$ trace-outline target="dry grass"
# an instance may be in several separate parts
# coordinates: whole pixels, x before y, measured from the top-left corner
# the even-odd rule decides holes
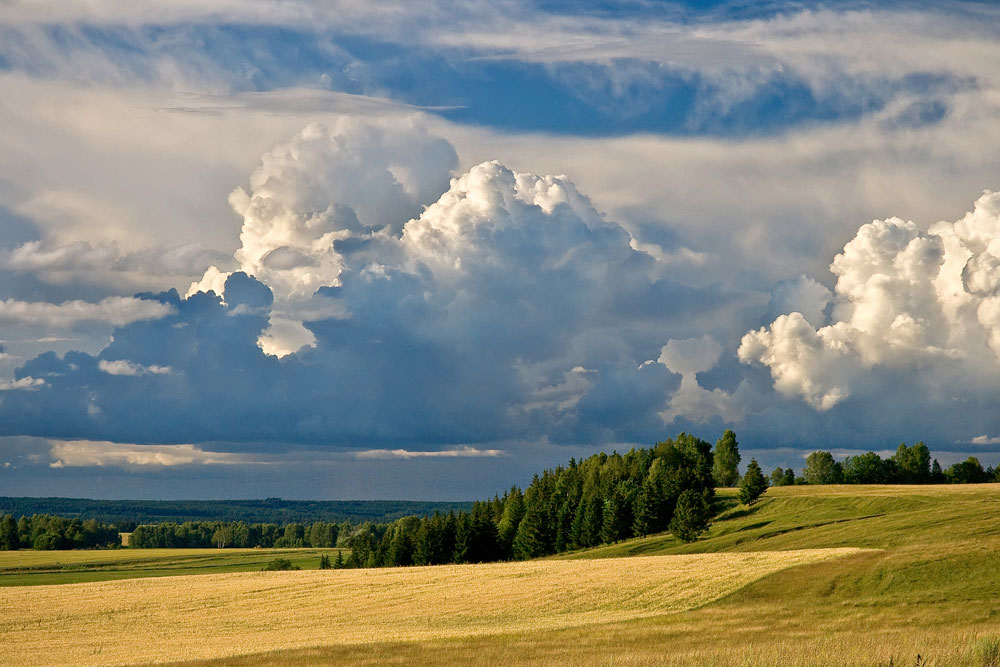
[[[15,665],[59,664],[106,665],[220,657],[306,647],[475,638],[512,632],[543,638],[548,631],[593,624],[612,624],[692,609],[718,599],[764,576],[797,565],[817,563],[860,552],[857,548],[754,553],[705,554],[582,561],[556,561],[366,570],[238,573],[0,589],[0,640],[5,648],[4,663]]]

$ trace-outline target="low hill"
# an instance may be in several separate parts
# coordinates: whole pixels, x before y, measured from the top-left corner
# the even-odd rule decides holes
[[[950,549],[960,542],[976,542],[1000,536],[1000,484],[973,485],[872,485],[789,486],[772,488],[753,506],[739,505],[736,489],[719,489],[717,493],[717,514],[708,533],[695,542],[685,544],[666,533],[558,556],[564,558],[590,558],[728,551],[751,551],[838,547],[855,547],[885,549],[897,547],[929,548],[943,543]]]

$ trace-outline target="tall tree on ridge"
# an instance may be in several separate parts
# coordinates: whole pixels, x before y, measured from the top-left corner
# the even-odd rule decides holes
[[[713,476],[717,486],[730,487],[735,486],[739,480],[738,466],[741,460],[738,448],[738,443],[734,432],[727,429],[721,438],[716,442],[713,459]]]

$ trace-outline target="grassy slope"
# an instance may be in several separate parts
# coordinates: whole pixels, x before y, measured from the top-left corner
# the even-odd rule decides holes
[[[317,569],[321,554],[327,554],[333,562],[337,549],[122,549],[118,550],[55,551],[37,551],[25,550],[13,552],[0,551],[0,587],[7,586],[62,584],[178,575],[257,571],[274,558],[286,558],[301,569]],[[346,558],[350,552],[345,549],[342,554]]]
[[[697,610],[635,621],[545,632],[430,642],[336,646],[226,660],[228,665],[299,664],[499,664],[650,664],[839,665],[913,664],[948,665],[1000,665],[1000,649],[994,640],[1000,636],[1000,485],[916,487],[789,487],[772,489],[752,508],[738,507],[731,491],[719,493],[723,511],[706,537],[687,546],[666,535],[645,538],[564,556],[574,558],[727,551],[754,551],[843,546],[872,547],[882,550],[785,570],[764,578]]]

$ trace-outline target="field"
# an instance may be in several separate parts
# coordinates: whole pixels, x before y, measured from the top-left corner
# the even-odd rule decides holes
[[[704,605],[770,573],[798,565],[819,563],[859,551],[839,549],[569,561],[530,562],[414,568],[241,573],[0,589],[0,607],[19,611],[0,620],[0,633],[7,648],[4,658],[14,664],[104,665],[315,646],[318,642],[337,644],[481,636],[514,631],[542,632],[560,628],[614,622],[672,613]]]
[[[1,621],[0,638],[12,663],[108,664],[174,661],[189,665],[464,664],[705,665],[1000,665],[1000,485],[928,487],[787,487],[773,489],[753,508],[738,506],[731,492],[720,493],[723,511],[705,538],[686,546],[666,535],[634,540],[560,558],[525,563],[386,569],[228,574],[0,589],[0,608],[18,610]]]
[[[122,549],[117,550],[41,551],[0,551],[0,586],[15,586],[80,583],[134,578],[216,573],[259,571],[268,562],[276,558],[285,558],[303,569],[317,569],[321,555],[327,554],[331,560],[335,559],[338,549]],[[345,559],[351,552],[345,548],[342,553]]]

